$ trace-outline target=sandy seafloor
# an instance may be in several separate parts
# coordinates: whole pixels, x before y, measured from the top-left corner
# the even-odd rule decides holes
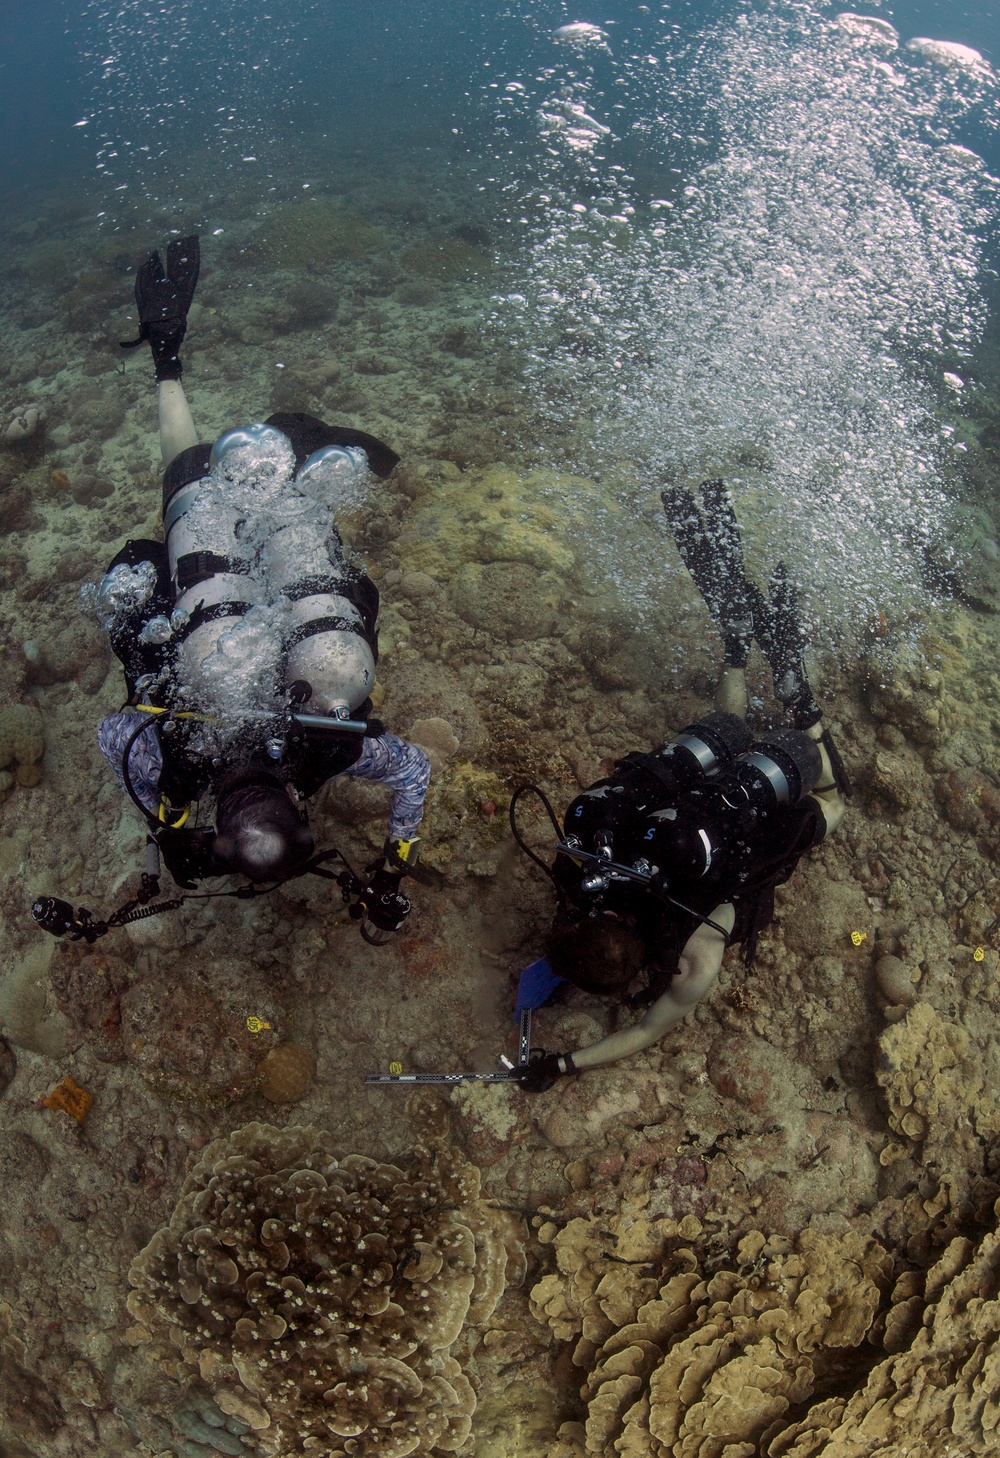
[[[204,270],[184,352],[186,385],[202,438],[285,406],[367,429],[399,449],[404,462],[344,529],[383,592],[380,715],[431,751],[435,772],[423,834],[433,884],[414,888],[415,913],[390,947],[366,947],[325,883],[300,882],[253,904],[215,900],[111,935],[91,948],[58,943],[34,927],[27,907],[44,892],[108,911],[129,893],[140,868],[141,825],[99,757],[94,727],[122,698],[120,668],[76,601],[125,537],[157,531],[160,472],[147,353],[121,362],[135,262],[157,233],[94,237],[87,194],[30,192],[4,220],[1,398],[6,411],[33,401],[48,412],[43,436],[0,453],[0,708],[35,702],[45,727],[41,782],[13,788],[0,805],[0,1031],[7,1043],[0,1108],[0,1452],[7,1458],[121,1458],[237,1452],[403,1452],[350,1432],[309,1447],[242,1420],[211,1365],[185,1363],[163,1324],[137,1322],[126,1309],[129,1266],[177,1206],[187,1160],[249,1122],[323,1128],[340,1149],[409,1165],[426,1127],[481,1175],[480,1220],[504,1220],[508,1286],[490,1313],[481,1301],[451,1350],[479,1397],[467,1440],[436,1432],[409,1452],[571,1458],[584,1452],[746,1458],[759,1454],[985,1455],[1000,1448],[1000,1267],[993,1202],[1000,1193],[1000,973],[997,880],[1000,619],[955,601],[928,605],[919,622],[881,617],[844,661],[818,664],[816,687],[858,790],[841,831],[797,870],[749,977],[732,955],[716,992],[656,1048],[533,1097],[512,1087],[466,1088],[415,1107],[401,1091],[364,1088],[366,1071],[488,1069],[513,1040],[512,992],[518,970],[536,955],[551,907],[546,882],[514,851],[504,812],[513,785],[536,779],[560,807],[618,754],[660,742],[709,707],[718,649],[709,623],[655,519],[628,521],[593,484],[543,470],[546,424],[520,392],[517,365],[478,324],[501,271],[503,244],[472,183],[432,150],[379,155],[386,187],[359,146],[319,202],[278,196],[263,224],[254,194],[228,198],[224,235],[204,238]],[[358,785],[319,794],[315,835],[362,862],[384,838],[385,795]],[[594,542],[617,530],[644,565],[670,557],[662,592],[636,623]],[[614,1023],[599,1001],[577,994],[536,1016],[535,1042],[558,1049],[595,1038]],[[298,1102],[274,1103],[259,1092],[264,1055],[289,1042],[313,1056],[316,1073]],[[964,425],[977,507],[988,512],[1000,470],[997,412]],[[40,1102],[67,1075],[94,1098],[85,1123]],[[988,548],[976,599],[990,607]],[[762,663],[752,660],[752,686],[767,699]]]

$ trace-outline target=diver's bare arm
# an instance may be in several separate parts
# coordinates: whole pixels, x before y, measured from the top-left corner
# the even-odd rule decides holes
[[[637,1025],[608,1036],[591,1046],[572,1052],[573,1064],[578,1071],[599,1066],[620,1059],[651,1045],[684,1018],[694,1005],[711,990],[717,980],[726,944],[721,934],[706,924],[701,924],[687,941],[679,959],[679,969],[669,988],[653,1005]],[[730,932],[735,921],[734,907],[727,903],[711,912],[711,919]]]
[[[844,799],[837,784],[826,747],[821,741],[823,727],[820,721],[805,731],[817,744],[820,751],[822,765],[818,782],[818,788],[813,790],[810,797],[817,802],[826,824],[826,834],[830,833],[838,827],[846,810]]]
[[[166,468],[179,453],[199,443],[189,406],[180,379],[161,380],[157,386],[159,430],[162,462]]]

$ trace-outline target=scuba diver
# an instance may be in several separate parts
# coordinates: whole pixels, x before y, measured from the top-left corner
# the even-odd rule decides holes
[[[553,868],[528,851],[510,814],[516,840],[553,878],[559,905],[547,943],[547,956],[522,973],[518,1007],[541,1007],[562,979],[589,993],[649,1009],[639,1022],[571,1053],[536,1051],[518,1081],[529,1092],[545,1092],[557,1078],[616,1061],[655,1043],[716,984],[726,947],[739,942],[749,970],[760,934],[773,918],[775,888],[789,879],[800,858],[840,824],[852,788],[809,686],[803,660],[805,643],[794,586],[780,563],[770,579],[767,596],[747,576],[735,513],[723,482],[707,480],[695,493],[671,485],[660,494],[678,550],[723,637],[724,659],[714,710],[655,752],[631,753],[569,805],[562,829],[545,801],[560,841]],[[746,664],[755,639],[771,669],[775,692],[792,724],[755,738],[747,726]],[[641,968],[647,972],[647,988],[632,997],[626,995]]]
[[[99,748],[150,826],[141,903],[158,893],[160,857],[179,886],[193,889],[203,878],[238,874],[254,885],[281,882],[309,871],[348,883],[320,865],[340,852],[315,853],[303,802],[332,777],[347,775],[386,785],[392,794],[385,848],[353,885],[363,935],[376,943],[401,927],[411,908],[400,882],[413,872],[430,766],[426,754],[369,717],[377,656],[378,589],[364,572],[347,562],[335,519],[337,509],[357,504],[369,472],[387,478],[399,457],[376,438],[299,413],[275,413],[267,421],[228,431],[211,445],[199,444],[181,380],[180,350],[200,267],[199,239],[195,235],[170,242],[164,267],[156,252],[138,271],[135,290],[141,333],[122,347],[150,344],[155,368],[163,477],[163,540],[129,540],[90,596],[124,668],[128,694],[125,706],[98,727]],[[90,912],[67,919],[66,904],[46,898],[33,909],[39,923],[57,934],[94,935]],[[214,826],[201,812],[205,801],[214,802]],[[113,925],[150,912],[112,916]]]

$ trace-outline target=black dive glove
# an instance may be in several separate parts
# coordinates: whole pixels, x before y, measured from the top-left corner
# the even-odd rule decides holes
[[[548,1091],[561,1076],[577,1073],[571,1054],[545,1053],[543,1049],[533,1053],[527,1066],[518,1069],[518,1081],[522,1089],[527,1092],[538,1093]],[[565,1071],[560,1067],[560,1060],[567,1065]]]
[[[146,341],[151,345],[157,382],[181,379],[182,369],[179,352],[186,330],[187,316],[197,284],[200,266],[200,247],[198,235],[194,235],[168,244],[166,272],[157,251],[137,271],[135,295],[140,325],[139,337],[132,341],[121,341],[121,347],[131,349]]]

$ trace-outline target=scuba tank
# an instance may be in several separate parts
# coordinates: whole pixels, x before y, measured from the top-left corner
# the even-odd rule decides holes
[[[224,433],[212,447],[203,474],[165,493],[164,529],[174,603],[176,678],[191,706],[224,714],[228,671],[222,640],[255,608],[263,620],[249,652],[262,703],[245,705],[278,711],[283,691],[295,686],[295,700],[315,713],[348,716],[366,702],[375,680],[377,591],[364,575],[346,566],[334,518],[335,505],[368,473],[367,454],[360,447],[331,445],[312,452],[294,475],[295,449],[285,432],[267,424],[254,424]],[[260,480],[240,480],[241,454],[266,462]]]
[[[287,690],[295,685],[297,701],[309,704],[309,711],[325,715],[351,714],[367,700],[375,680],[374,613],[361,611],[366,594],[359,595],[359,574],[350,572],[343,559],[341,539],[331,516],[325,521],[314,511],[277,529],[261,547],[260,562],[270,596],[287,598],[291,605],[284,638],[284,684]],[[300,497],[334,500],[367,472],[367,457],[362,449],[332,445],[313,453],[302,465],[292,483]]]
[[[185,620],[175,633],[175,664],[177,679],[197,707],[215,708],[212,685],[205,672],[206,661],[218,651],[220,639],[238,623],[263,596],[260,583],[254,577],[254,563],[241,548],[237,532],[247,513],[216,487],[213,473],[240,449],[280,447],[285,438],[269,426],[253,425],[226,433],[212,446],[206,473],[165,495],[163,522],[170,576],[174,591],[174,621]]]
[[[649,851],[643,844],[650,814],[675,804],[692,787],[716,776],[750,748],[753,737],[742,718],[720,711],[711,711],[654,753],[633,752],[615,764],[615,773],[582,792],[568,807],[564,820],[565,835],[587,850],[595,849],[598,839],[614,847],[616,860],[630,860]]]

